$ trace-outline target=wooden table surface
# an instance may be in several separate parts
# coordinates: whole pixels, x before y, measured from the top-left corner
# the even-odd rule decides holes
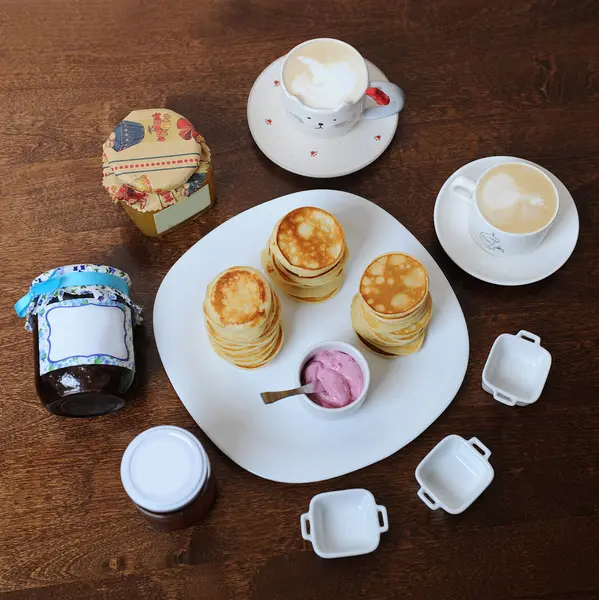
[[[348,0],[333,2],[214,0],[3,0],[0,4],[0,165],[2,169],[0,356],[0,589],[5,599],[331,599],[439,599],[496,598],[586,600],[599,597],[599,408],[598,400],[599,282],[599,177],[599,3],[587,0],[489,2],[485,0]],[[150,426],[174,423],[201,434],[169,384],[153,341],[152,303],[161,280],[178,257],[206,233],[243,210],[289,192],[323,186],[357,193],[383,206],[412,231],[439,262],[462,304],[470,332],[471,360],[463,386],[446,412],[412,444],[380,463],[332,481],[307,485],[281,485],[254,477],[226,458],[203,436],[220,488],[218,503],[206,522],[173,535],[154,532],[137,514],[120,485],[119,466],[122,452],[133,436]],[[357,174],[322,182],[289,174],[268,161],[253,143],[246,124],[246,99],[254,79],[266,65],[302,40],[322,36],[338,37],[354,45],[406,91],[407,101],[394,142],[380,159]],[[97,262],[118,266],[131,274],[134,298],[144,306],[147,317],[138,395],[119,414],[85,420],[57,418],[46,413],[35,395],[32,339],[10,308],[34,276],[51,267],[76,262]],[[444,180],[461,165],[479,157],[508,154],[534,160],[554,172],[570,189],[581,216],[581,235],[573,256],[561,270],[543,282],[519,288],[496,287],[471,278],[450,261],[437,241],[432,219],[435,197]],[[111,204],[100,182],[100,146],[115,124],[134,108],[166,106],[187,116],[205,136],[213,152],[219,204],[202,218],[159,241],[141,236],[120,208]],[[388,508],[391,528],[372,555],[336,561],[320,560],[299,535],[299,518],[316,492],[365,486]],[[496,478],[487,492],[459,517],[428,510],[416,496],[415,467],[431,447],[449,432],[478,437],[492,449]],[[495,336],[524,328],[538,333],[553,356],[552,372],[541,400],[532,407],[509,409],[493,401],[480,387],[482,366]]]

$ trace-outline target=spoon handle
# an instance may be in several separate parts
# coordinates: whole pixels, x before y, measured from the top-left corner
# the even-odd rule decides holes
[[[314,384],[308,384],[303,386],[289,390],[270,392],[263,392],[260,394],[262,399],[265,404],[271,404],[287,397],[293,396],[301,394],[308,394],[314,392]]]

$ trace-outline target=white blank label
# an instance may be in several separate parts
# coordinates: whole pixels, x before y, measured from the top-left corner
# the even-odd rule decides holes
[[[56,362],[71,357],[80,356],[89,357],[97,355],[105,355],[124,360],[128,359],[128,352],[125,342],[125,314],[121,307],[90,305],[56,307],[48,310],[46,316],[50,327],[49,338],[49,349],[48,358],[50,362]]]
[[[210,205],[210,189],[209,185],[205,185],[187,198],[176,204],[163,209],[155,214],[154,218],[156,229],[159,234],[165,232],[195,215],[206,208]]]

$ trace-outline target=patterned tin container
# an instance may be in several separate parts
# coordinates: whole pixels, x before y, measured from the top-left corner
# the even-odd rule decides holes
[[[210,151],[204,139],[187,119],[168,109],[135,110],[118,124],[103,146],[103,184],[114,201],[120,203],[125,211],[144,234],[151,236],[158,236],[166,233],[198,216],[210,208],[214,202],[214,185]]]

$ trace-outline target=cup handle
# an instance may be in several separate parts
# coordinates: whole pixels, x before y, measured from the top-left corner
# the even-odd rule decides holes
[[[303,513],[300,518],[301,532],[303,540],[312,541],[311,533],[308,532],[308,524],[310,523],[309,518],[309,513]]]
[[[439,504],[437,502],[425,489],[421,487],[418,491],[417,494],[420,499],[432,510],[436,510],[439,508]]]
[[[507,395],[495,390],[493,393],[493,397],[495,400],[504,404],[511,407],[515,406],[516,402],[515,400]]]
[[[381,505],[377,505],[376,507],[378,512],[382,517],[383,525],[380,525],[380,520],[379,523],[379,530],[380,532],[384,532],[388,531],[389,527],[388,518],[386,507]]]
[[[484,445],[477,437],[473,437],[468,440],[469,444],[474,447],[481,451],[485,460],[487,460],[491,456],[491,452],[489,448]]]
[[[476,185],[476,181],[464,176],[457,176],[452,181],[450,185],[450,192],[461,199],[471,203],[473,198],[474,192]]]
[[[364,111],[362,118],[367,119],[377,119],[387,117],[397,113],[403,109],[405,101],[405,95],[400,87],[387,81],[372,81],[366,91],[366,95],[374,99],[379,106],[369,108]]]
[[[531,342],[535,344],[536,345],[540,345],[541,343],[541,338],[535,334],[532,333],[525,330],[520,330],[516,335],[516,336]]]

